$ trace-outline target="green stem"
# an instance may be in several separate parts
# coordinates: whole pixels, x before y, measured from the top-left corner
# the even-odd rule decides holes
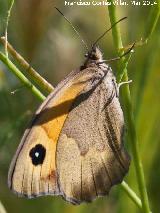
[[[152,8],[150,11],[149,17],[146,25],[147,27],[145,29],[144,36],[144,40],[147,44],[148,38],[149,40],[151,36],[157,25],[158,19],[159,21],[160,11],[160,7],[159,2],[158,0],[158,5],[157,5],[153,7]]]
[[[49,94],[50,93],[54,90],[54,87],[49,83],[37,72],[36,71],[36,70],[32,68],[28,62],[26,62],[26,61],[13,47],[8,41],[7,44],[7,49],[8,51],[12,56],[22,67],[29,76],[33,82],[35,82],[42,91],[44,91],[44,92]],[[0,41],[4,46],[6,43],[5,37],[0,37]]]
[[[120,67],[120,71],[118,72],[117,73],[117,78],[116,76],[117,83],[120,83],[122,80],[125,73],[126,68],[127,70],[128,63],[131,57],[132,53],[133,52],[130,52],[128,57],[125,58],[123,62],[122,67]]]
[[[5,31],[5,42],[6,40],[5,45],[5,52],[7,59],[8,57],[7,45],[8,35],[8,31],[7,33],[9,21],[11,13],[12,8],[14,4],[14,0],[11,0],[10,7],[9,5],[9,10],[7,12],[6,26]]]
[[[125,118],[128,131],[128,139],[131,145],[133,158],[134,163],[137,177],[137,180],[139,188],[142,204],[142,211],[145,213],[149,213],[150,211],[148,198],[147,191],[145,183],[144,174],[140,156],[138,143],[135,127],[132,107],[129,86],[125,86],[122,91],[122,98],[124,106]],[[120,54],[119,49],[123,48],[122,41],[119,28],[117,24],[112,30],[112,33],[114,41],[118,54]],[[112,0],[111,1],[112,5],[108,7],[111,25],[117,21],[116,14],[116,8],[113,4]],[[125,67],[123,79],[125,81],[129,80],[128,79],[127,70]],[[120,67],[124,67],[122,65],[124,60],[123,57],[120,61]]]
[[[8,57],[1,52],[0,53],[0,59],[9,69],[17,78],[19,78],[20,81],[30,90],[31,90],[34,95],[42,101],[45,99],[45,96],[30,82],[22,73],[8,58]]]
[[[0,202],[0,213],[7,213],[7,212],[4,207],[1,201]]]
[[[124,180],[121,184],[122,189],[123,189],[135,204],[141,209],[142,209],[142,203],[140,199],[136,194],[129,186]]]

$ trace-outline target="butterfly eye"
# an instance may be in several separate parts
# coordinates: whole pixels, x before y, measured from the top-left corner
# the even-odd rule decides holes
[[[91,60],[97,60],[97,56],[93,53],[90,57]]]
[[[39,165],[43,164],[44,159],[46,154],[46,149],[42,146],[44,145],[38,144],[30,150],[29,154],[30,158],[31,156],[32,164],[36,166]]]

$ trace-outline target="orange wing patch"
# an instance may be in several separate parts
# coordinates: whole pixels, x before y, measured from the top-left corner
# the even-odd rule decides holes
[[[75,98],[83,88],[84,86],[84,84],[75,84],[77,85],[73,85],[66,90],[58,99],[57,101],[52,104],[54,105],[44,110],[42,113],[44,113],[40,120],[40,122],[43,121],[43,117],[48,120],[47,122],[42,124],[41,126],[45,131],[48,137],[55,143],[57,143],[61,130],[66,119],[70,108],[75,99]]]

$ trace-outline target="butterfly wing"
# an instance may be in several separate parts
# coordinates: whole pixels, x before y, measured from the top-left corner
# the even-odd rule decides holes
[[[93,76],[93,69],[81,71],[76,71],[72,73],[60,83],[54,91],[44,102],[37,111],[35,116],[29,127],[25,132],[21,142],[13,159],[10,167],[8,179],[8,183],[10,188],[16,193],[20,195],[30,197],[34,197],[39,196],[45,194],[61,194],[57,181],[57,173],[55,159],[57,142],[62,128],[68,114],[68,112],[75,98],[83,89]]]
[[[79,204],[84,201],[89,202],[98,196],[107,194],[112,186],[113,185],[121,182],[129,167],[130,160],[128,155],[125,151],[122,142],[124,127],[123,113],[121,109],[119,101],[116,95],[116,87],[112,80],[114,79],[110,71],[104,79],[103,77],[96,87],[89,85],[78,96],[73,103],[68,116],[63,126],[57,146],[56,159],[57,171],[59,179],[58,180],[61,192],[65,199],[75,204]]]
[[[112,185],[120,182],[127,171],[129,166],[129,159],[122,146],[123,124],[124,126],[123,114],[117,97],[111,93],[116,90],[108,75],[104,78],[100,76],[101,70],[89,68],[82,71],[72,73],[64,81],[60,83],[54,91],[46,100],[38,110],[29,128],[26,130],[21,142],[10,167],[8,182],[11,189],[17,193],[29,197],[39,196],[45,194],[57,194],[61,195],[67,200],[76,204],[86,201],[90,201],[99,195],[103,195],[107,193]]]

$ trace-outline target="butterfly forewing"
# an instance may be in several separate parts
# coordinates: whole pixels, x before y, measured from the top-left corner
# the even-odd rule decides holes
[[[10,167],[8,182],[11,189],[17,193],[28,197],[32,197],[39,196],[45,194],[60,194],[57,182],[57,174],[55,160],[56,151],[56,147],[61,130],[69,112],[69,110],[75,98],[87,83],[93,76],[93,72],[91,68],[90,70],[83,72],[74,72],[70,78],[65,80],[59,84],[55,90],[46,100],[39,109],[29,128],[26,131],[24,135]]]

